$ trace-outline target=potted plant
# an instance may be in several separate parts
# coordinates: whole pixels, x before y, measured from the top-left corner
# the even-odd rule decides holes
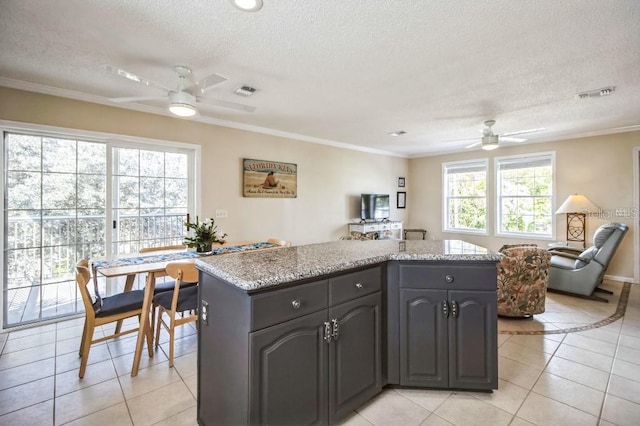
[[[185,222],[185,225],[188,231],[193,231],[192,236],[188,236],[184,238],[183,242],[186,246],[191,248],[195,247],[197,252],[210,252],[212,249],[212,244],[215,243],[225,244],[226,232],[219,236],[217,233],[217,227],[213,218],[206,218],[203,222],[199,222],[199,218],[196,216],[196,222]]]

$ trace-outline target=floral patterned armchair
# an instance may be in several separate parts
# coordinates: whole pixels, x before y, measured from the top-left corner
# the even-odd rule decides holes
[[[361,233],[359,232],[353,231],[347,236],[343,236],[339,238],[342,240],[375,240],[379,239],[379,235],[378,232],[373,232]]]
[[[498,265],[497,278],[497,307],[498,315],[512,317],[529,317],[535,314],[539,314],[545,312],[545,300],[547,287],[549,279],[550,255],[547,250],[539,248],[534,244],[527,244],[523,245],[505,245],[499,250],[504,256]]]

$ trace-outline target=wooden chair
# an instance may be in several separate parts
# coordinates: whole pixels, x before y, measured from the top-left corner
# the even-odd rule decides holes
[[[292,242],[291,241],[275,239],[268,239],[267,242],[270,243],[285,247],[290,247],[292,246]]]
[[[140,249],[138,253],[146,253],[158,251],[175,250],[183,250],[187,247],[184,245],[172,245],[168,246],[146,247]],[[156,282],[154,289],[154,295],[163,292],[169,291],[173,291],[175,283],[171,281]],[[157,305],[154,300],[152,305],[151,318],[151,322],[152,328],[155,328],[156,322],[156,315]],[[182,282],[181,285],[183,287],[189,287],[197,285],[197,282]]]
[[[85,320],[79,355],[81,359],[79,377],[83,378],[86,368],[91,345],[138,331],[138,328],[121,331],[117,330],[113,334],[93,340],[95,327],[136,316],[140,318],[144,296],[144,290],[129,291],[102,298],[94,281],[94,290],[96,301],[93,300],[86,286],[92,281],[87,259],[78,261],[76,268],[76,280],[81,294],[85,309]],[[152,331],[150,328],[146,334],[150,357],[152,355]]]
[[[166,267],[166,274],[176,280],[173,291],[167,291],[159,293],[154,296],[154,302],[158,307],[158,319],[156,328],[155,343],[155,347],[158,348],[161,325],[169,332],[169,367],[173,367],[174,349],[174,336],[175,328],[188,323],[197,321],[198,317],[197,311],[198,305],[198,286],[181,287],[183,282],[193,283],[198,281],[198,271],[193,261],[177,261],[168,263]],[[187,312],[196,312],[186,316],[178,317],[177,313],[184,313]],[[167,323],[163,317],[164,312],[169,316]]]

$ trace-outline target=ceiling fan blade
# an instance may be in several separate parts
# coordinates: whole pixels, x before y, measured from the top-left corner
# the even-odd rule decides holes
[[[216,99],[202,98],[197,101],[205,104],[214,105],[245,112],[254,112],[256,108],[252,106],[247,105],[233,102]]]
[[[110,98],[110,101],[117,103],[135,102],[139,101],[154,100],[165,100],[168,98],[165,96],[160,97],[156,96],[136,96],[132,97]]]
[[[191,86],[190,85],[189,90],[193,90],[196,94],[200,95],[213,88],[227,81],[227,78],[215,73],[196,82]]]
[[[470,149],[468,148],[472,148],[481,144],[481,141],[477,141],[479,142],[476,142],[472,144],[465,146],[465,148]]]
[[[104,68],[109,72],[125,78],[132,81],[143,84],[147,86],[153,87],[169,92],[169,89],[162,85],[146,79],[122,69],[111,65],[106,65]]]
[[[537,132],[547,130],[546,128],[535,128],[533,129],[529,129],[520,131],[505,133],[500,136],[512,136],[529,133]]]
[[[476,141],[480,141],[481,139],[480,137],[477,137],[473,138],[469,138],[450,140],[445,140],[442,142],[463,142]]]
[[[523,138],[519,138],[509,137],[500,136],[499,141],[500,139],[500,142],[519,143],[526,141],[528,139]]]

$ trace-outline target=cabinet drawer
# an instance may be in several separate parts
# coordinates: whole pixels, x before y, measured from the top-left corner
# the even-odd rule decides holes
[[[260,329],[292,319],[323,309],[328,308],[327,280],[320,281],[301,285],[285,289],[273,291],[253,296],[251,302],[251,331]]]
[[[329,280],[329,302],[331,306],[338,304],[369,294],[380,291],[381,287],[381,267],[372,268],[347,274]]]
[[[495,264],[447,265],[435,265],[408,263],[401,263],[399,266],[399,285],[403,288],[415,288],[446,289],[457,290],[461,289],[470,290],[490,290],[495,291],[497,288],[497,270]]]

